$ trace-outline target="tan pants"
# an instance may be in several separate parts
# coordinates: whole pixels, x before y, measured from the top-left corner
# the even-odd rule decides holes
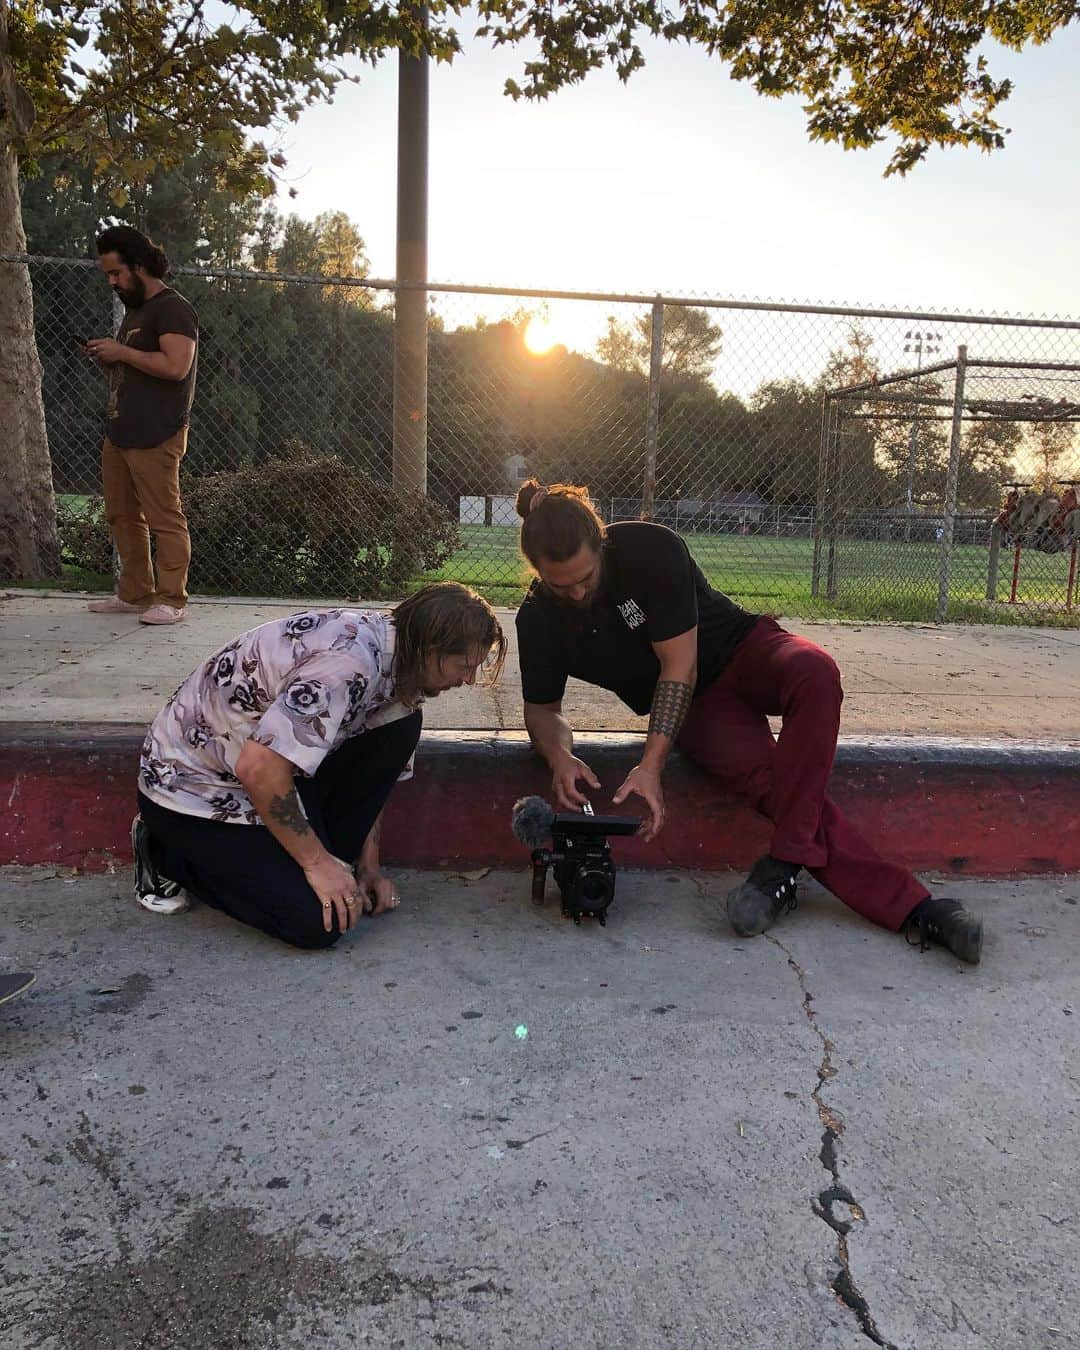
[[[128,603],[149,606],[160,602],[181,609],[187,602],[186,582],[191,553],[190,538],[179,492],[179,465],[187,446],[187,428],[183,428],[163,443],[149,448],[119,449],[106,438],[102,450],[102,479],[106,515],[120,559],[121,567],[117,590],[120,599]],[[150,547],[151,533],[156,545],[156,582]]]

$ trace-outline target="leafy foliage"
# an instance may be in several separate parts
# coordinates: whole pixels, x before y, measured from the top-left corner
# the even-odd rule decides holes
[[[526,63],[524,82],[507,81],[511,97],[543,98],[607,65],[625,81],[646,63],[640,39],[657,38],[696,45],[728,65],[732,78],[748,82],[764,96],[796,95],[802,100],[811,139],[841,143],[845,149],[866,148],[891,136],[897,143],[885,173],[906,173],[935,145],[974,146],[987,152],[1002,147],[1007,132],[995,115],[1012,90],[1011,80],[994,78],[981,48],[988,37],[1013,50],[1045,42],[1078,16],[1075,0],[925,0],[921,3],[893,0],[823,5],[817,0],[778,4],[773,0],[732,0],[724,5],[692,0],[677,5],[635,0],[614,3],[574,0],[556,6],[523,0],[477,0],[485,22],[480,31],[499,44],[524,42],[538,46],[539,55]]]
[[[37,122],[15,145],[21,156],[32,162],[59,152],[92,168],[96,180],[109,182],[113,207],[124,210],[134,189],[149,182],[159,168],[179,165],[192,145],[219,153],[228,190],[241,191],[257,186],[268,192],[272,174],[284,164],[281,154],[250,136],[269,133],[281,121],[295,121],[307,105],[330,98],[344,77],[339,58],[353,51],[374,62],[393,49],[426,50],[443,59],[458,49],[456,34],[438,23],[425,31],[416,6],[372,6],[359,0],[292,0],[287,4],[244,3],[229,11],[229,22],[218,22],[206,0],[51,0],[47,3],[17,0],[10,13],[10,43],[15,76],[36,107]]]
[[[661,333],[661,370],[668,381],[700,381],[708,379],[722,346],[723,333],[705,308],[683,305],[667,305],[665,309]],[[629,372],[647,373],[650,366],[652,335],[651,313],[643,313],[631,326],[609,315],[607,333],[597,342],[597,353],[603,361],[617,369]]]
[[[318,456],[300,441],[287,442],[275,457],[260,466],[189,478],[185,491],[185,507],[193,540],[192,588],[268,594],[347,595],[371,598],[401,593],[408,579],[442,566],[459,543],[456,522],[432,499],[392,489],[335,456]]]
[[[401,594],[411,579],[442,566],[459,545],[457,525],[437,503],[418,494],[398,492],[334,456],[320,456],[298,441],[290,441],[268,463],[235,471],[184,477],[183,496],[194,548],[190,580],[194,590],[222,593],[362,597],[366,599]],[[59,502],[58,525],[65,562],[104,575],[112,571],[112,544],[100,497],[82,503]]]
[[[294,122],[307,105],[330,98],[345,77],[340,59],[351,53],[374,63],[395,49],[451,61],[462,47],[454,22],[467,11],[461,0],[433,0],[425,26],[419,5],[372,5],[364,0],[291,0],[287,5],[248,0],[229,10],[230,22],[218,22],[206,0],[13,0],[9,18],[15,76],[36,105],[37,122],[16,146],[31,161],[62,152],[107,180],[116,210],[160,168],[178,164],[192,145],[216,151],[224,156],[228,189],[266,188],[283,159],[263,141],[281,120]],[[1075,0],[927,0],[923,4],[889,0],[823,6],[815,0],[778,5],[771,0],[735,0],[731,3],[572,0],[556,5],[529,0],[478,0],[479,35],[498,45],[525,44],[536,51],[505,89],[512,98],[541,99],[607,65],[625,81],[646,63],[641,42],[649,37],[694,44],[765,96],[795,95],[803,101],[810,137],[862,149],[891,136],[896,143],[887,173],[905,173],[935,145],[972,145],[989,152],[1005,143],[997,112],[1012,90],[1010,80],[993,78],[981,46],[988,37],[1013,50],[1045,42],[1077,16]]]
[[[104,502],[100,496],[83,500],[57,499],[57,530],[60,541],[62,561],[93,573],[108,575],[113,572],[113,546],[111,533],[104,512]]]

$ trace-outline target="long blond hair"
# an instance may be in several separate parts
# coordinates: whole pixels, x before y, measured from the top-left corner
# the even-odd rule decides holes
[[[421,691],[426,658],[431,654],[468,656],[481,651],[487,654],[482,667],[484,682],[492,685],[498,678],[505,661],[507,642],[498,618],[489,603],[467,585],[448,581],[426,585],[393,609],[392,616],[396,631],[394,674],[396,691],[405,697],[414,696]]]

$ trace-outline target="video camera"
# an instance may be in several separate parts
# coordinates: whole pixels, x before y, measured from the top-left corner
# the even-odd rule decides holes
[[[583,813],[555,812],[545,800],[535,796],[521,799],[513,808],[512,829],[519,841],[531,847],[533,868],[532,899],[537,905],[544,902],[548,868],[552,868],[560,890],[563,914],[579,925],[582,916],[595,917],[602,927],[606,922],[606,911],[614,899],[616,870],[607,840],[609,835],[624,836],[637,834],[641,821],[631,817],[596,815],[588,805]],[[542,846],[550,838],[551,848]]]

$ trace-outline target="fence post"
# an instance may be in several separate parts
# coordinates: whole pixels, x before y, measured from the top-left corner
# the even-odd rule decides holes
[[[654,514],[657,467],[657,450],[659,415],[660,380],[662,363],[663,302],[659,297],[652,304],[650,361],[646,434],[646,462],[642,493],[641,520],[651,520]]]
[[[824,526],[827,542],[826,579],[826,599],[834,602],[838,597],[839,562],[837,544],[837,531],[841,507],[842,473],[840,438],[840,405],[835,401],[831,407],[827,438],[825,516]]]
[[[426,54],[414,56],[399,52],[398,99],[397,224],[396,281],[427,283],[427,257],[429,60]],[[427,294],[426,289],[395,289],[394,338],[393,482],[395,488],[427,494],[427,415],[428,369]],[[427,7],[418,7],[422,18],[427,22]]]
[[[988,570],[986,594],[986,600],[996,603],[1002,529],[995,521],[991,528],[989,549]]]
[[[942,536],[939,553],[939,574],[936,622],[944,623],[947,617],[949,594],[951,557],[953,547],[961,442],[962,417],[967,356],[967,345],[959,345],[957,351],[957,357],[948,471]]]
[[[811,595],[815,597],[819,596],[822,564],[822,524],[824,517],[824,507],[826,472],[826,449],[827,427],[831,404],[827,393],[822,396],[822,405],[819,441],[816,512],[812,519],[813,553]]]

